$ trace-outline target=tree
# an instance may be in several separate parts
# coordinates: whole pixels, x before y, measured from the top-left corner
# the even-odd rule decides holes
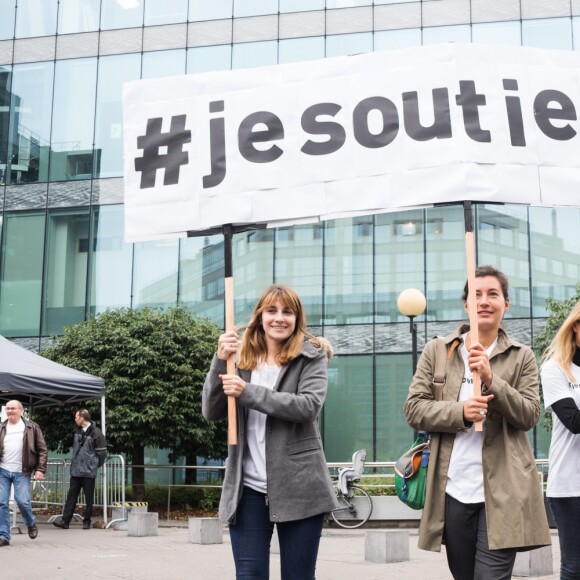
[[[66,328],[63,336],[54,340],[41,354],[45,357],[78,370],[102,377],[106,385],[107,439],[110,453],[124,453],[134,465],[144,465],[144,448],[148,446],[169,449],[172,460],[182,456],[193,462],[196,456],[220,459],[226,456],[226,427],[224,423],[209,423],[201,415],[201,397],[203,382],[217,344],[220,329],[209,320],[195,317],[184,307],[174,307],[166,310],[146,308],[137,309],[121,308],[107,310],[84,322]],[[70,405],[38,409],[33,417],[42,427],[50,450],[67,452],[72,442],[73,409]],[[132,472],[134,493],[138,497],[143,497],[144,468],[134,467]],[[93,400],[74,407],[86,406],[95,417],[99,417],[100,401]]]
[[[538,335],[534,341],[534,346],[541,359],[544,353],[549,346],[557,332],[571,311],[573,307],[580,299],[580,283],[576,288],[576,293],[569,298],[561,301],[551,298],[546,299],[546,307],[549,313],[547,322],[542,332]],[[552,418],[551,413],[545,412],[542,422],[542,426],[547,430],[551,430],[552,424]]]

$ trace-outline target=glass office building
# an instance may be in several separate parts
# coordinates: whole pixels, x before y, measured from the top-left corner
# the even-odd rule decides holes
[[[122,84],[137,79],[244,68],[444,42],[498,43],[566,50],[580,49],[580,2],[576,0],[396,0],[2,0],[0,14],[0,333],[29,348],[40,349],[44,338],[109,307],[169,306],[179,303],[223,326],[223,241],[220,235],[125,245],[123,237],[123,168]],[[271,282],[288,283],[297,289],[306,303],[312,332],[327,336],[337,351],[329,369],[330,385],[322,426],[329,461],[347,461],[355,450],[366,446],[372,460],[393,460],[409,444],[412,434],[401,413],[411,375],[412,360],[409,321],[397,311],[396,298],[407,287],[419,288],[427,297],[427,312],[417,319],[420,350],[427,338],[450,332],[465,316],[460,298],[466,272],[462,207],[446,207],[330,221],[320,224],[236,234],[233,247],[236,322],[243,323],[261,290]],[[512,284],[511,305],[505,325],[514,337],[530,345],[546,321],[545,298],[565,298],[573,294],[580,277],[580,209],[554,209],[482,204],[475,209],[477,263],[496,265],[508,275]],[[548,435],[539,428],[533,435],[539,457],[546,456]]]

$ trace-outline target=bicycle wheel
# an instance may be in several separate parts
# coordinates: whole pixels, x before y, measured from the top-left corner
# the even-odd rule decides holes
[[[372,501],[368,494],[362,489],[356,486],[352,486],[349,490],[352,494],[350,498],[341,494],[337,497],[339,504],[338,508],[330,512],[333,519],[339,526],[349,529],[357,528],[365,524],[369,519],[372,513]]]

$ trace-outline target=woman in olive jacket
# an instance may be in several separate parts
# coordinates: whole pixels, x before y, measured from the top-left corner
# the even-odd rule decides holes
[[[436,347],[434,340],[427,344],[421,357],[404,407],[406,420],[415,429],[433,433],[428,473],[426,497],[419,530],[419,548],[438,552],[444,542],[450,570],[456,580],[490,579],[495,580],[511,578],[516,552],[550,544],[550,536],[540,483],[527,433],[537,422],[540,411],[537,366],[531,349],[509,338],[500,325],[504,312],[509,308],[508,281],[504,274],[491,266],[476,268],[476,284],[479,342],[471,344],[468,325],[461,326],[457,332],[445,338],[447,349],[446,380],[441,401],[434,400],[432,389]],[[482,382],[482,396],[474,397],[472,371],[479,372]],[[485,420],[482,432],[474,432],[473,423]],[[467,301],[467,284],[462,298]]]
[[[228,523],[238,578],[269,578],[269,552],[274,523],[277,527],[280,549],[282,578],[314,579],[316,561],[324,514],[338,506],[323,451],[318,422],[327,391],[327,368],[329,353],[321,339],[306,340],[306,318],[299,296],[289,287],[276,285],[268,287],[256,305],[240,345],[235,331],[226,332],[218,338],[218,348],[205,381],[202,400],[202,412],[207,419],[214,421],[227,417],[227,395],[237,398],[238,445],[230,445],[220,505],[220,518]],[[239,352],[237,373],[227,375],[226,362],[229,355]]]

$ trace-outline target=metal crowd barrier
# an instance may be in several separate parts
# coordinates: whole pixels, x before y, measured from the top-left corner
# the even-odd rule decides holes
[[[107,527],[116,521],[122,521],[127,519],[127,511],[125,505],[125,463],[122,455],[109,455],[103,467],[98,471],[95,487],[95,496],[94,507],[101,507],[103,511],[103,519]],[[42,480],[31,483],[31,500],[34,507],[47,510],[59,508],[60,512],[49,517],[48,522],[51,523],[62,515],[70,482],[70,460],[63,459],[49,458],[45,476]],[[107,525],[109,517],[109,511],[111,507],[121,508],[121,517],[114,520]],[[81,490],[76,507],[85,505],[85,494]],[[75,519],[83,519],[79,514],[74,514]]]

